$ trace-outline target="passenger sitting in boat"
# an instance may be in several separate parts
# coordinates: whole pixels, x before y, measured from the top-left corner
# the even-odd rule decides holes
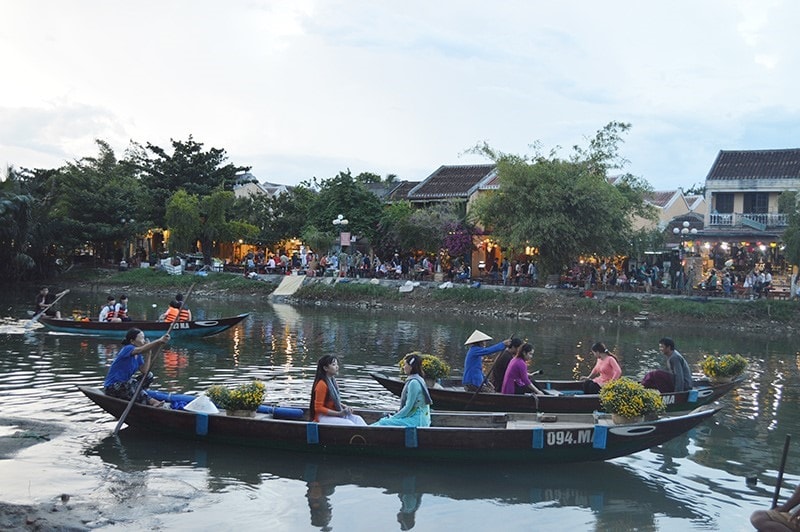
[[[591,348],[591,352],[597,359],[594,367],[583,383],[583,392],[589,394],[595,394],[599,393],[602,386],[611,381],[620,378],[622,374],[621,369],[616,358],[606,347],[602,342],[597,342]]]
[[[116,317],[116,307],[115,298],[112,296],[107,296],[107,303],[101,310],[98,317],[98,321],[103,322],[121,322],[122,320]]]
[[[180,292],[176,294],[175,301],[177,301],[179,305],[183,304],[182,309],[188,316],[188,319],[184,320],[182,319],[178,321],[192,321],[192,315],[191,311],[188,306],[185,305],[184,299],[184,295]]]
[[[150,398],[144,390],[148,388],[154,377],[149,371],[150,363],[150,355],[149,351],[158,345],[167,343],[170,337],[166,334],[152,342],[147,342],[142,331],[137,328],[132,328],[127,332],[122,344],[123,345],[110,367],[104,383],[104,391],[107,395],[129,401],[133,396],[141,379],[144,379],[140,392],[136,399],[136,403],[147,404],[154,406],[161,406],[163,402]],[[142,352],[147,352],[147,361],[141,356]],[[134,377],[136,371],[140,372],[138,376]]]
[[[516,355],[523,342],[518,338],[512,338],[509,347],[503,350],[503,352],[498,355],[489,374],[489,380],[493,385],[495,390],[501,390],[503,386],[503,380],[509,364]]]
[[[783,504],[773,509],[767,510],[757,510],[751,514],[750,521],[753,527],[760,532],[775,531],[795,532],[800,530],[800,509],[796,509],[800,504],[800,486],[798,486],[790,498]]]
[[[516,394],[521,395],[527,393],[533,393],[541,395],[543,392],[538,388],[534,384],[530,379],[528,372],[528,362],[533,358],[533,348],[531,344],[525,343],[518,349],[516,354],[509,364],[505,374],[501,391],[504,394]]]
[[[314,422],[344,425],[366,425],[365,421],[359,416],[352,413],[352,409],[341,403],[339,392],[335,377],[339,370],[339,366],[337,358],[331,355],[325,355],[318,360],[314,382],[312,387],[309,412],[310,419]]]
[[[664,337],[659,342],[659,349],[666,358],[668,370],[655,370],[647,373],[642,382],[645,387],[658,389],[661,393],[680,392],[691,390],[693,386],[692,374],[687,362],[675,348],[674,341],[670,338]]]
[[[464,344],[470,346],[465,356],[464,369],[464,374],[462,379],[462,383],[466,391],[476,392],[478,390],[486,392],[495,392],[494,385],[486,380],[482,371],[481,362],[482,357],[498,352],[511,344],[511,339],[505,340],[490,347],[485,347],[485,342],[493,338],[478,330],[475,330],[466,341]]]
[[[191,313],[189,310],[181,308],[181,303],[176,300],[171,301],[168,309],[160,316],[159,320],[170,323],[174,321],[183,322],[191,321]]]
[[[126,295],[122,294],[119,299],[119,302],[115,306],[115,314],[119,321],[131,321],[131,319],[128,315],[127,310],[128,299]]]
[[[371,425],[379,426],[429,427],[431,423],[430,408],[432,401],[424,381],[424,372],[422,368],[420,355],[409,354],[404,357],[403,364],[403,370],[407,378],[401,394],[401,409],[392,416],[382,418]]]

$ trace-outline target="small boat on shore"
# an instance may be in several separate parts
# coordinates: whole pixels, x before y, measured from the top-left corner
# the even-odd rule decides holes
[[[448,379],[435,386],[427,387],[436,408],[461,411],[465,410],[499,412],[587,413],[602,410],[598,394],[584,394],[580,389],[581,383],[577,381],[537,381],[546,395],[514,395],[482,392],[477,394],[465,391],[459,380]],[[704,379],[695,380],[692,390],[681,392],[662,393],[667,412],[685,412],[713,402],[743,382],[744,378],[740,376],[730,382],[722,383],[713,383]],[[388,390],[399,397],[405,381],[374,372],[370,376]]]
[[[283,450],[320,455],[372,456],[405,459],[466,462],[506,462],[517,465],[602,461],[632,454],[661,444],[688,431],[717,412],[718,408],[707,406],[682,414],[666,415],[654,420],[630,424],[616,424],[606,414],[563,414],[448,412],[432,412],[432,426],[427,428],[376,426],[330,425],[306,421],[301,418],[283,419],[278,408],[271,413],[256,413],[251,417],[198,413],[184,410],[135,404],[124,421],[130,426],[148,432],[159,438],[165,435],[194,440]],[[105,395],[100,389],[81,386],[80,391],[101,408],[118,420],[128,405],[127,401]],[[374,422],[386,413],[381,411],[356,410],[369,423]],[[284,409],[304,413],[303,409]]]
[[[146,335],[160,335],[165,333],[170,326],[170,322],[136,320],[119,322],[100,322],[95,319],[83,321],[42,316],[38,320],[46,329],[57,332],[105,337],[119,339],[123,339],[127,331],[133,327],[141,329]],[[170,333],[173,338],[186,337],[205,337],[218,334],[233,327],[248,317],[250,313],[246,313],[235,316],[215,319],[197,320],[175,323]]]

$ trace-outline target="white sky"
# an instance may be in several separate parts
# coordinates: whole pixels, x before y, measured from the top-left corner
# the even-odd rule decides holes
[[[482,141],[503,152],[525,154],[536,140],[545,150],[582,144],[612,119],[633,124],[621,152],[631,162],[626,170],[649,181],[657,191],[702,184],[719,150],[800,148],[799,97],[800,1],[674,0],[670,2],[612,1],[475,1],[171,0],[0,0],[0,65],[0,166],[55,169],[68,161],[97,154],[94,138],[108,141],[121,159],[130,140],[169,148],[169,139],[186,140],[189,135],[206,146],[225,149],[232,164],[250,166],[259,180],[293,185],[310,177],[329,178],[346,169],[396,175],[401,179],[422,180],[442,164],[468,164],[487,161],[462,152]]]

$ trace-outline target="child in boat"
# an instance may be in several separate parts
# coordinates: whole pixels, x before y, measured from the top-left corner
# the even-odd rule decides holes
[[[352,409],[341,403],[339,392],[335,377],[338,373],[339,367],[337,357],[330,355],[325,355],[318,360],[316,372],[311,394],[309,413],[311,420],[320,423],[347,425],[366,425],[365,421],[359,416],[352,413]]]
[[[429,427],[431,423],[430,408],[432,401],[424,381],[424,373],[422,369],[420,355],[409,354],[404,357],[403,370],[407,378],[401,394],[401,408],[396,414],[383,418],[372,424],[378,426],[400,426]]]
[[[150,350],[160,344],[167,344],[170,335],[166,334],[152,342],[147,342],[142,331],[137,328],[131,328],[126,334],[120,350],[111,365],[104,383],[104,391],[106,395],[126,400],[130,400],[134,395],[140,379],[144,379],[140,392],[136,399],[136,403],[147,404],[154,406],[160,406],[163,402],[150,398],[145,391],[149,386],[155,376],[149,371],[150,363]],[[148,352],[146,362],[141,353]],[[140,372],[138,376],[134,377],[136,371]]]

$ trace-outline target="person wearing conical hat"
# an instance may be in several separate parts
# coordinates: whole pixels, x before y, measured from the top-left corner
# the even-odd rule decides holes
[[[487,341],[492,340],[490,336],[476,329],[465,342],[469,347],[465,357],[464,372],[462,383],[466,391],[476,392],[478,390],[486,392],[495,392],[494,388],[492,384],[486,380],[482,370],[482,365],[481,361],[482,357],[496,353],[511,345],[511,339],[507,339],[489,347],[485,346]]]

